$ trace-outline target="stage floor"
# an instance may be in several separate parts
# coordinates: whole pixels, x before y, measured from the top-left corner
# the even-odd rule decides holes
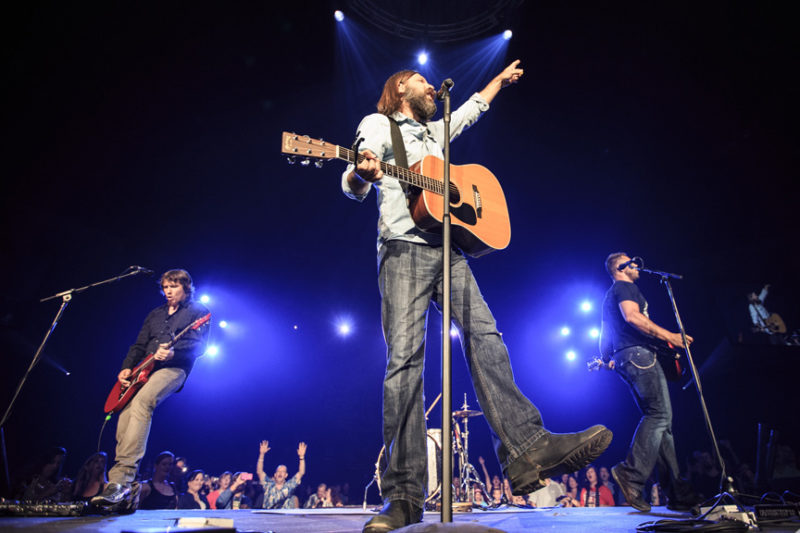
[[[218,511],[187,511],[183,510],[141,511],[125,516],[46,517],[0,517],[0,531],[60,532],[145,533],[180,531],[176,526],[180,518],[212,518],[232,519],[235,530],[243,532],[308,533],[324,532],[351,533],[360,532],[364,524],[374,512],[362,511],[361,507],[346,508],[287,511],[242,510]],[[665,518],[690,518],[690,515],[673,512],[663,507],[656,507],[649,513],[640,513],[629,507],[605,507],[601,508],[546,508],[527,510],[512,508],[496,510],[454,513],[452,522],[478,524],[510,533],[551,530],[568,533],[583,533],[589,531],[616,532],[634,532],[640,524]],[[424,520],[427,525],[441,521],[439,513],[426,511]],[[797,531],[796,527],[768,531]]]

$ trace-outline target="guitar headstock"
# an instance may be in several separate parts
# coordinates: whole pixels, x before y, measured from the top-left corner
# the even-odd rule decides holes
[[[211,317],[211,313],[209,313],[194,321],[190,326],[190,328],[195,330],[206,324],[210,321]]]
[[[289,155],[289,164],[294,164],[297,157],[301,158],[301,164],[308,165],[312,159],[316,159],[315,165],[320,168],[324,160],[329,160],[337,157],[336,150],[337,146],[326,142],[321,139],[315,139],[308,136],[295,134],[288,132],[283,132],[282,137],[282,153]]]

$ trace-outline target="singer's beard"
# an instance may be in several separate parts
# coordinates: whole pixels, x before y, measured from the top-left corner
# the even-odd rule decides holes
[[[426,122],[435,115],[437,108],[435,101],[429,100],[425,93],[420,93],[418,94],[410,95],[406,96],[406,100],[415,116],[419,118],[422,123]]]

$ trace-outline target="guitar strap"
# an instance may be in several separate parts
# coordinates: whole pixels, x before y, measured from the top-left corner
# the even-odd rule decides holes
[[[387,117],[389,121],[392,143],[392,147],[394,154],[396,166],[406,169],[409,169],[406,150],[398,124],[392,117]],[[406,182],[400,181],[400,184],[406,196],[408,197],[410,193],[409,186]]]

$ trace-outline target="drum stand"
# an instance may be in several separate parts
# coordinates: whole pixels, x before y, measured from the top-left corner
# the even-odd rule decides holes
[[[459,461],[460,496],[459,501],[464,502],[470,502],[474,504],[474,495],[470,488],[473,483],[477,483],[481,489],[485,500],[487,504],[492,501],[485,486],[475,468],[469,461],[468,439],[469,435],[468,424],[469,417],[482,415],[481,411],[473,411],[469,410],[465,393],[461,412],[460,410],[453,413],[453,421],[455,448]],[[460,417],[463,421],[463,432],[459,428],[459,422],[455,419]]]

